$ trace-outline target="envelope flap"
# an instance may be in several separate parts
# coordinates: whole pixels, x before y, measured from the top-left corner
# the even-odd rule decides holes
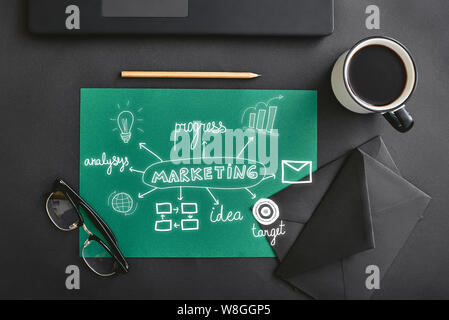
[[[295,171],[300,171],[305,167],[311,164],[310,162],[298,161],[283,161],[284,165],[290,168]]]
[[[281,278],[289,278],[304,272],[309,271],[363,251],[374,248],[375,244],[374,239],[372,221],[362,153],[357,149],[348,158],[332,183],[313,215],[280,265],[276,272]]]
[[[379,136],[372,139],[358,148],[359,149],[373,158],[397,174],[400,175],[399,169],[397,167],[386,146],[382,138]]]
[[[362,151],[365,164],[365,172],[367,176],[367,182],[369,193],[370,203],[372,212],[381,212],[417,198],[429,199],[429,196],[406,180],[401,176],[372,157]]]

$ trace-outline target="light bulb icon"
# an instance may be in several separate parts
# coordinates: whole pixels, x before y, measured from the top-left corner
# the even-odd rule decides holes
[[[125,144],[129,143],[130,140],[132,135],[131,131],[134,123],[134,115],[129,111],[124,111],[119,114],[119,115],[117,119],[118,126],[121,132],[121,138]]]

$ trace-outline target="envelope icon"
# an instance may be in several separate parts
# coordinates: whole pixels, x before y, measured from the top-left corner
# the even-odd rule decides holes
[[[312,177],[313,161],[300,161],[282,160],[282,183],[287,184],[307,184],[312,183]]]

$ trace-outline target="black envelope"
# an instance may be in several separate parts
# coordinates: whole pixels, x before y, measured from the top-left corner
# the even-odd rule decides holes
[[[429,204],[431,198],[403,178],[400,173],[381,138],[377,137],[356,149],[348,155],[338,159],[314,173],[312,185],[292,185],[270,198],[279,206],[281,220],[285,223],[286,235],[277,239],[273,248],[281,263],[276,271],[278,276],[312,297],[318,299],[369,299],[374,291],[366,289],[366,268],[372,264],[380,268],[380,279],[385,275]],[[268,231],[271,226],[261,226]]]

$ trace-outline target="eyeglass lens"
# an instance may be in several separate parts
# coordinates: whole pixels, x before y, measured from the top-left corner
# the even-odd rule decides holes
[[[76,210],[63,192],[58,191],[51,194],[47,200],[46,209],[49,216],[53,223],[59,228],[63,230],[68,231],[72,230],[78,225],[79,221],[79,217]]]
[[[84,260],[89,267],[96,273],[102,276],[110,276],[114,274],[116,269],[116,264],[115,260],[106,249],[102,244],[95,240],[88,240],[85,244],[82,251],[82,255]]]

